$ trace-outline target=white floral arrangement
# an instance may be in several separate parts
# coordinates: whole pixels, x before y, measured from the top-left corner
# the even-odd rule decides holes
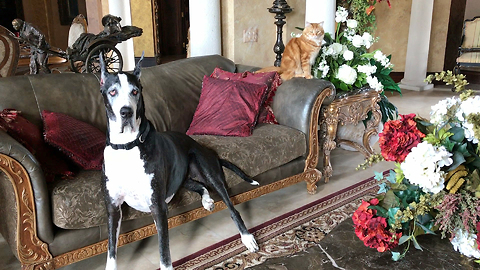
[[[349,18],[349,11],[340,6],[337,9],[335,19],[337,23],[336,35],[334,40],[327,32],[325,35],[325,42],[312,68],[312,74],[314,77],[327,80],[333,83],[337,90],[348,91],[368,87],[382,93],[382,103],[380,105],[382,112],[382,121],[384,122],[388,119],[394,119],[396,116],[396,107],[387,100],[382,91],[388,91],[401,93],[400,89],[390,76],[393,66],[390,61],[391,56],[387,56],[379,50],[368,52],[375,40],[368,32],[359,33],[358,21]]]
[[[388,76],[393,66],[390,62],[390,57],[385,55],[379,50],[372,52],[367,52],[370,48],[375,40],[368,32],[360,33],[357,32],[358,22],[352,19],[348,19],[349,13],[344,7],[338,7],[335,19],[337,23],[336,36],[334,41],[327,32],[325,42],[314,66],[313,72],[315,77],[325,79],[330,81],[339,89],[347,91],[367,86],[378,91],[389,90],[400,92],[399,86]]]
[[[380,173],[376,173],[375,179],[381,180],[379,196],[359,208],[354,215],[357,236],[371,247],[380,247],[382,252],[407,243],[413,243],[414,247],[421,250],[421,246],[416,237],[423,234],[433,234],[438,231],[444,237],[448,237],[455,250],[480,263],[480,210],[480,148],[478,144],[480,134],[480,96],[476,96],[473,91],[467,90],[458,97],[453,97],[442,100],[431,107],[430,120],[419,117],[414,114],[402,115],[400,119],[385,122],[383,131],[379,135],[379,145],[383,160],[396,162],[395,169],[385,176]],[[371,231],[367,225],[380,219],[385,225],[382,230]],[[406,256],[410,244],[406,244],[403,254],[392,250],[392,259],[398,260]]]

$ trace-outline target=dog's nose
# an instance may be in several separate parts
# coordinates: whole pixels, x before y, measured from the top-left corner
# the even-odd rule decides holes
[[[120,114],[123,119],[131,118],[133,115],[133,111],[131,107],[127,107],[125,106],[120,109]]]

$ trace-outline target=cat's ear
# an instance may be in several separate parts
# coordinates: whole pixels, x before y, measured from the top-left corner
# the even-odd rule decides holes
[[[307,27],[311,26],[311,23],[307,21],[305,23],[305,27]]]
[[[324,25],[324,21],[320,21],[322,22],[319,22],[319,24],[322,28]]]

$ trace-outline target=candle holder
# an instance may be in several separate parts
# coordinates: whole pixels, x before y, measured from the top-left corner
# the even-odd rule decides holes
[[[276,54],[276,59],[273,66],[279,67],[281,63],[282,54],[285,48],[282,35],[284,30],[282,30],[283,26],[286,22],[283,20],[286,18],[285,14],[290,13],[293,9],[288,5],[286,0],[275,0],[272,7],[267,9],[271,13],[276,13],[275,18],[276,20],[274,24],[277,26],[277,38],[273,50]]]

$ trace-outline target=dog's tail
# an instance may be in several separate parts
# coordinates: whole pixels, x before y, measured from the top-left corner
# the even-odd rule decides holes
[[[234,164],[228,161],[223,159],[219,159],[220,161],[221,166],[222,166],[232,171],[242,178],[244,180],[252,185],[258,185],[260,184],[256,181],[252,179],[247,175],[239,168]]]

